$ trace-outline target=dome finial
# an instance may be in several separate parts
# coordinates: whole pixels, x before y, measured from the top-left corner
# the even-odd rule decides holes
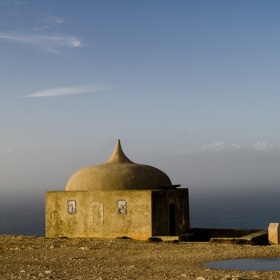
[[[115,149],[112,155],[111,156],[104,164],[118,164],[127,163],[131,164],[135,163],[133,162],[127,158],[123,151],[121,146],[120,139],[117,139],[117,141]]]

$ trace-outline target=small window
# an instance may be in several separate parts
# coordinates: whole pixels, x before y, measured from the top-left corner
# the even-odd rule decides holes
[[[120,214],[127,214],[127,202],[124,200],[119,200],[117,204],[117,213]]]
[[[69,200],[67,201],[68,209],[68,213],[71,214],[75,214],[77,211],[76,205],[76,201],[74,200]]]

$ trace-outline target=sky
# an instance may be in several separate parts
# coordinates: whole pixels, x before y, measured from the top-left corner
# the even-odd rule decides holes
[[[189,188],[190,193],[226,193],[230,191],[249,193],[261,189],[280,190],[280,131],[279,127],[280,81],[280,1],[201,1],[159,1],[55,0],[41,1],[0,0],[0,195],[43,193],[49,190],[63,190],[70,176],[81,168],[105,162],[113,152],[117,139],[121,140],[122,147],[128,158],[135,162],[155,166],[168,174],[172,182]]]

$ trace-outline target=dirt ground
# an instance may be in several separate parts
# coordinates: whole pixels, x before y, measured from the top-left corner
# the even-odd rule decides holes
[[[139,241],[127,239],[71,239],[67,238],[51,239],[40,237],[0,235],[0,279],[96,279],[100,280],[115,279],[162,279],[231,280],[252,279],[275,280],[280,279],[280,271],[247,271],[216,269],[210,269],[201,264],[215,260],[247,258],[280,257],[280,246],[265,246],[235,245],[208,243],[166,242],[157,242]]]

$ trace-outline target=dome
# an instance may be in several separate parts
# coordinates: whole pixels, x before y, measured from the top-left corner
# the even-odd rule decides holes
[[[69,180],[65,189],[67,191],[79,191],[110,190],[148,190],[161,189],[172,185],[172,184],[168,176],[160,170],[154,167],[133,162],[127,158],[122,149],[119,138],[118,138],[114,152],[108,160],[102,164],[84,168],[76,172]]]

